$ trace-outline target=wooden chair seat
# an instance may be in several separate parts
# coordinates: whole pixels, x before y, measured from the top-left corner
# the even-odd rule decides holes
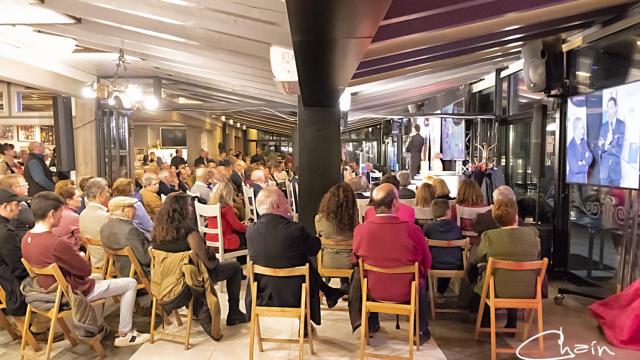
[[[249,273],[249,282],[251,285],[252,307],[250,323],[250,348],[249,359],[253,360],[254,352],[254,342],[257,337],[258,348],[260,352],[264,351],[263,346],[263,342],[285,343],[297,343],[299,346],[299,359],[302,360],[304,356],[304,344],[307,343],[310,348],[311,354],[315,354],[313,343],[313,334],[310,316],[309,268],[309,263],[302,267],[279,269],[271,268],[255,265],[251,260],[248,265]],[[301,302],[300,307],[296,308],[271,307],[267,306],[257,306],[257,293],[258,283],[255,278],[255,274],[277,277],[305,276],[305,281],[301,286]],[[261,336],[260,321],[260,317],[287,318],[297,318],[299,321],[299,339],[272,338],[266,338]],[[307,326],[308,338],[304,339],[304,331]]]
[[[56,324],[58,324],[72,347],[74,347],[78,344],[78,340],[71,332],[63,317],[71,313],[71,310],[60,311],[60,307],[63,295],[70,299],[69,295],[70,287],[63,275],[57,264],[52,264],[44,268],[40,268],[32,267],[26,259],[22,258],[22,262],[29,273],[31,277],[42,276],[53,276],[56,282],[55,286],[56,290],[55,302],[53,308],[47,311],[41,310],[28,305],[23,327],[22,328],[22,340],[20,350],[20,360],[24,359],[25,355],[27,334],[29,330],[30,319],[33,312],[38,313],[51,319],[51,325],[49,331],[48,340],[46,345],[45,356],[46,360],[50,360]],[[82,340],[92,346],[100,358],[106,358],[106,353],[100,341],[102,335],[98,334],[93,338]],[[104,304],[104,299],[91,302],[92,305]]]
[[[429,239],[428,242],[429,247],[456,248],[458,247],[462,249],[463,269],[457,270],[450,270],[430,269],[428,274],[430,305],[432,319],[435,319],[437,312],[446,313],[462,313],[467,311],[463,309],[450,309],[436,308],[435,303],[435,294],[437,279],[440,278],[460,279],[465,277],[469,254],[469,238],[458,240],[445,240]]]
[[[318,264],[318,271],[321,277],[340,278],[350,278],[353,272],[353,269],[349,269],[329,268],[323,266],[323,249],[333,249],[352,250],[352,241],[338,241],[330,239],[325,238],[321,238],[322,247],[321,251],[317,254]],[[325,309],[331,311],[348,311],[348,308],[333,308],[331,309]]]
[[[496,343],[496,333],[500,332],[511,333],[516,333],[522,331],[522,341],[526,340],[529,333],[529,329],[532,323],[534,312],[537,316],[537,330],[538,334],[543,333],[542,290],[542,285],[545,275],[549,259],[545,258],[543,260],[527,262],[517,262],[496,260],[490,256],[488,263],[482,291],[475,331],[475,338],[478,339],[480,332],[490,332],[491,336],[491,359],[495,360],[498,353],[513,353],[516,351],[512,348],[497,348]],[[536,284],[536,296],[532,299],[497,298],[495,292],[495,277],[494,270],[499,269],[518,271],[537,271]],[[495,314],[497,309],[525,309],[525,322],[523,330],[514,329],[498,328],[496,326]],[[489,305],[491,328],[481,328],[481,322],[484,311],[485,304]],[[538,351],[541,355],[544,351],[544,343],[542,337],[538,337]]]
[[[383,268],[370,265],[359,259],[359,266],[362,288],[362,304],[361,327],[360,350],[360,359],[362,360],[366,357],[370,357],[395,360],[404,359],[413,360],[414,329],[418,337],[415,339],[416,349],[419,350],[419,336],[420,332],[419,325],[418,291],[419,281],[419,266],[417,261],[413,265],[391,268]],[[368,341],[368,316],[370,312],[395,314],[398,315],[407,315],[409,318],[409,353],[408,357],[397,356],[385,354],[366,352],[365,348]],[[388,302],[374,301],[368,299],[368,281],[365,271],[370,271],[389,274],[414,274],[414,279],[411,283],[411,296],[409,304],[403,304]]]
[[[0,288],[0,326],[4,328],[8,333],[12,340],[16,340],[20,338],[22,330],[25,325],[24,321],[24,317],[20,316],[12,316],[13,322],[9,320],[2,310],[6,308],[6,294],[1,285]],[[34,337],[30,330],[28,325],[27,330],[25,334],[27,343],[32,347],[35,352],[41,351],[42,349],[40,345]],[[19,333],[14,329],[18,329]]]

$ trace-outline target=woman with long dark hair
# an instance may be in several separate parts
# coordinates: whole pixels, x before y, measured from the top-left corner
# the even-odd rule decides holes
[[[348,183],[342,182],[332,187],[324,196],[320,204],[319,211],[315,218],[315,225],[318,236],[324,241],[325,239],[341,243],[341,242],[348,243],[352,241],[353,237],[353,232],[358,223],[358,215],[359,215],[355,193]],[[325,248],[321,248],[322,254],[323,267],[341,269],[348,269],[352,268],[351,254],[351,249],[343,249]],[[346,284],[348,279],[341,279],[342,285]]]
[[[237,261],[225,261],[221,262],[206,244],[196,228],[195,212],[191,196],[178,192],[174,192],[167,196],[163,205],[155,219],[152,235],[153,248],[161,251],[174,253],[187,251],[191,250],[205,265],[213,282],[227,281],[228,298],[229,308],[226,323],[229,326],[247,322],[246,315],[239,309],[239,298],[242,270]]]

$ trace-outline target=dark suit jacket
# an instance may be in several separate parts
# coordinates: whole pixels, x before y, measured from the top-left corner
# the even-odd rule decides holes
[[[579,145],[574,137],[569,143],[567,150],[567,158],[568,172],[566,181],[568,182],[587,183],[587,176],[589,167],[593,160],[593,156],[584,138]],[[579,162],[583,162],[583,164],[578,164]]]
[[[472,226],[473,231],[477,233],[479,237],[486,231],[500,228],[500,227],[493,218],[492,215],[491,210],[477,215],[476,219],[473,223],[473,228]],[[524,223],[520,216],[518,219],[519,226],[522,226]]]
[[[23,296],[20,291],[20,284],[22,280],[28,276],[28,274],[21,261],[22,256],[21,247],[21,242],[15,229],[9,223],[7,218],[0,216],[0,285],[5,290],[7,305],[6,311],[8,315],[24,316],[26,309],[26,304]]]
[[[162,181],[160,181],[159,184],[159,188],[158,193],[157,191],[158,196],[163,195],[168,196],[170,193],[180,191],[178,190],[173,188],[166,184]]]
[[[411,137],[411,139],[407,145],[405,151],[410,153],[412,163],[416,160],[419,165],[421,160],[421,155],[424,144],[424,138],[418,133],[417,133]]]
[[[175,167],[177,169],[182,165],[187,165],[187,161],[181,156],[174,156],[171,160],[171,166]]]
[[[262,189],[263,187],[260,185],[256,183],[254,183],[250,186],[252,187],[254,191],[254,196],[256,200],[257,198],[259,193]]]
[[[425,237],[428,239],[439,240],[458,240],[463,238],[462,230],[455,222],[449,219],[442,219],[431,222],[425,225],[423,229]],[[462,248],[430,247],[430,250],[432,258],[432,269],[454,270],[458,269],[462,269],[463,264],[462,257]]]
[[[249,257],[255,264],[275,268],[285,268],[303,266],[307,263],[311,264],[310,258],[317,255],[321,247],[320,239],[310,233],[300,224],[279,215],[271,214],[265,214],[260,217],[258,221],[248,226],[246,234]],[[256,275],[258,283],[258,305],[265,305],[281,307],[300,307],[301,284],[305,281],[303,277],[285,277],[281,278]],[[311,313],[311,318],[316,324],[320,324],[320,306],[318,288],[320,278],[316,269],[312,267],[310,283]],[[250,291],[248,291],[246,302],[250,304]],[[246,305],[249,313],[251,306]]]
[[[608,185],[610,180],[621,180],[621,158],[624,142],[626,123],[620,119],[616,119],[613,131],[613,137],[611,142],[606,150],[604,149],[607,144],[603,144],[600,149],[600,154],[601,158],[600,165],[600,174],[601,184]],[[600,128],[600,137],[606,141],[609,133],[609,122],[604,122]]]
[[[408,188],[402,188],[402,186],[399,190],[399,198],[402,199],[414,199],[416,196],[416,192]]]
[[[203,166],[207,166],[208,163],[214,162],[214,160],[210,158],[206,158],[199,156],[201,157],[196,158],[194,162],[194,167],[197,167],[203,165]]]
[[[239,173],[235,171],[233,171],[230,177],[231,182],[234,186],[237,193],[242,193],[243,189],[243,180]]]

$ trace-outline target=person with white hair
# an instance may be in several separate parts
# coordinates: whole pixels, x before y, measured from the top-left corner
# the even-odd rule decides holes
[[[209,169],[202,167],[196,169],[195,175],[196,181],[191,189],[191,193],[196,194],[207,203],[209,202],[211,194],[211,190],[209,188]]]
[[[491,209],[485,213],[478,214],[475,221],[474,220],[472,230],[477,233],[479,238],[484,231],[500,228],[492,216]],[[517,204],[517,199],[515,194],[509,186],[503,185],[496,188],[493,192],[493,206],[507,202],[512,202]],[[521,227],[523,220],[518,216],[518,223]]]
[[[267,186],[267,182],[265,172],[261,169],[255,169],[251,174],[252,185],[251,186],[253,189],[256,200],[261,190]]]
[[[140,193],[144,207],[152,221],[159,212],[162,207],[162,201],[161,197],[157,194],[159,187],[160,182],[157,175],[153,173],[145,173],[142,178],[142,182],[143,188]]]
[[[399,193],[399,199],[415,199],[416,195],[415,191],[408,188],[411,183],[411,176],[409,172],[405,170],[400,171],[395,175],[398,179],[400,184]]]
[[[257,210],[260,214],[259,220],[248,226],[246,235],[249,258],[257,265],[275,268],[285,268],[310,265],[310,316],[313,323],[320,324],[320,306],[319,291],[323,292],[330,308],[335,306],[340,297],[344,295],[344,290],[331,287],[323,282],[316,268],[311,262],[311,258],[316,256],[321,248],[321,243],[319,238],[311,233],[300,224],[291,220],[291,208],[282,191],[275,187],[268,186],[262,189],[256,200]],[[300,287],[305,278],[297,277],[272,277],[256,276],[258,283],[258,303],[265,306],[286,307],[300,307]],[[251,291],[247,288],[246,297],[246,308],[250,317],[251,301]]]
[[[159,173],[158,177],[160,181],[159,185],[158,194],[159,196],[162,195],[168,196],[170,193],[180,191],[173,184],[171,172],[167,170],[163,170]]]
[[[89,237],[94,239],[101,240],[100,233],[101,226],[108,220],[108,203],[111,198],[111,190],[108,182],[103,178],[97,177],[88,181],[85,187],[86,203],[86,207],[79,216],[79,228],[81,237]],[[102,267],[104,264],[104,252],[102,247],[89,245],[88,249],[93,267]]]

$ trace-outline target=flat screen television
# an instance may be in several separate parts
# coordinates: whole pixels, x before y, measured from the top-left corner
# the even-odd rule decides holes
[[[160,128],[161,142],[161,147],[186,147],[187,143],[186,128]]]
[[[566,120],[567,136],[566,140],[567,152],[567,165],[566,182],[571,183],[634,189],[639,189],[640,135],[640,82],[634,82],[596,91],[590,93],[569,97]]]

